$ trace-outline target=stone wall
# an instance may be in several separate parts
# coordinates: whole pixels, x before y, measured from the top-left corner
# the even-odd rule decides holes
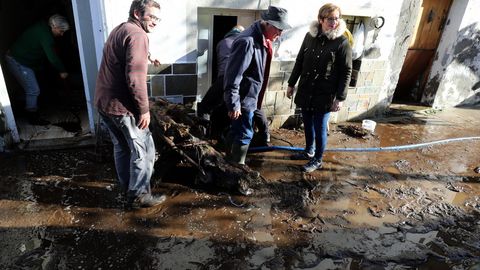
[[[338,122],[357,119],[375,114],[375,107],[379,98],[379,93],[385,80],[386,72],[387,62],[383,60],[369,59],[363,59],[360,68],[357,79],[356,86],[349,88],[347,99],[342,110],[332,115],[331,122]],[[157,68],[152,66],[149,67],[148,83],[149,95],[155,97],[164,97],[174,102],[178,102],[186,104],[195,102],[197,95],[196,89],[197,84],[196,65],[191,63],[165,64]],[[270,74],[267,91],[263,103],[263,109],[270,120],[272,129],[287,125],[298,123],[299,110],[297,110],[293,100],[286,97],[287,83],[295,61],[272,61]]]
[[[168,99],[173,102],[180,103],[192,103],[195,101],[197,93],[197,69],[195,63],[175,63],[173,64],[163,64],[159,67],[149,66],[149,70],[147,78],[149,95],[155,97],[163,97]]]
[[[348,95],[343,108],[340,112],[332,114],[331,122],[338,122],[350,120],[355,120],[361,117],[366,117],[376,113],[375,108],[385,79],[387,62],[382,60],[368,59],[362,60],[358,76],[356,86],[349,88]],[[299,110],[297,110],[293,100],[286,97],[287,83],[295,61],[273,61],[271,68],[270,78],[265,98],[263,102],[263,109],[266,113],[267,117],[271,120],[271,127],[276,128],[286,125],[294,124],[298,123]]]

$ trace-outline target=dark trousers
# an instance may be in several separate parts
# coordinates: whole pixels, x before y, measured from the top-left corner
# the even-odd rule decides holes
[[[216,80],[210,87],[200,103],[197,104],[197,115],[201,117],[206,114],[210,114],[210,137],[214,139],[219,139],[226,131],[228,129],[231,122],[228,116],[228,112],[223,100],[224,91],[223,90],[223,76],[219,76]],[[268,121],[263,111],[259,109],[254,111],[253,120],[255,126],[258,130],[258,134],[262,140],[266,141],[269,135]]]
[[[228,111],[222,99],[221,104],[222,105],[215,107],[211,113],[210,120],[210,130],[209,134],[210,138],[219,140],[222,136],[226,136],[226,134],[231,122],[230,118],[228,116]]]
[[[201,117],[206,114],[210,114],[211,115],[213,111],[223,103],[223,76],[219,76],[215,81],[210,87],[200,103],[197,104],[197,116]]]
[[[269,139],[269,124],[265,114],[263,110],[257,108],[254,112],[253,120],[254,124],[257,129],[257,133],[260,138],[261,142],[267,142]]]

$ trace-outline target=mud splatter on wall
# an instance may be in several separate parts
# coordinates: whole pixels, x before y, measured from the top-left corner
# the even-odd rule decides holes
[[[449,107],[463,105],[473,105],[480,104],[480,25],[474,11],[480,9],[480,2],[476,1],[454,1],[452,5],[451,10],[445,31],[437,52],[428,81],[422,99],[423,102],[437,108]]]

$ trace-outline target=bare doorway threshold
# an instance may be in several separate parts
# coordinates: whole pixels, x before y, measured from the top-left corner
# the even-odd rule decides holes
[[[20,142],[17,146],[18,149],[28,151],[62,149],[93,145],[95,144],[95,138],[90,130],[87,111],[83,110],[76,111],[57,109],[46,110],[42,112],[42,117],[51,123],[45,126],[31,125],[24,116],[20,116],[16,117],[16,122],[19,133]]]

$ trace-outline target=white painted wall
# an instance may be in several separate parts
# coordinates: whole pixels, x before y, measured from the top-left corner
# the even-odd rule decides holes
[[[257,1],[249,0],[227,1],[203,0],[178,0],[174,1],[160,0],[161,8],[161,21],[154,33],[150,34],[151,53],[164,63],[196,62],[195,51],[197,47],[197,20],[198,8],[203,7],[207,8],[246,9],[255,10],[267,8],[269,4],[281,6],[289,10],[289,20],[294,29],[285,32],[279,52],[284,58],[295,57],[310,23],[317,18],[318,9],[324,4],[331,1],[298,0]],[[382,57],[386,58],[394,43],[393,35],[400,12],[402,1],[364,0],[353,1],[339,0],[335,2],[341,7],[344,14],[370,17],[377,16],[382,16],[386,18],[386,22],[377,39],[377,44],[381,44]],[[114,27],[128,18],[128,12],[131,0],[104,0],[106,19],[107,32],[111,31]],[[367,38],[367,42],[372,40]]]
[[[15,143],[19,143],[20,139],[15,121],[10,101],[1,66],[0,67],[0,107],[4,113],[7,126],[7,127],[10,131],[12,138]],[[0,152],[3,151],[2,147],[4,146],[0,144]]]
[[[480,1],[476,0],[454,0],[449,14],[448,21],[442,36],[437,52],[437,56],[432,65],[431,72],[429,76],[429,83],[437,90],[435,96],[424,97],[424,101],[430,101],[434,100],[433,107],[438,108],[449,107],[458,105],[472,97],[480,92],[480,90],[473,91],[471,87],[480,81],[480,44],[478,44],[478,38],[480,38],[480,22],[478,18],[478,12],[480,9]],[[467,54],[468,57],[461,56],[463,55]],[[472,43],[472,39],[477,41]],[[462,43],[467,45],[462,47]]]
[[[385,24],[382,29],[378,32],[378,36],[375,43],[380,46],[382,58],[386,60],[395,42],[393,34],[395,31],[397,23],[401,10],[402,1],[363,0],[356,1],[338,0],[333,2],[340,6],[344,15],[369,17],[382,16],[386,19]],[[281,46],[283,50],[293,51],[295,56],[298,52],[298,50],[311,22],[317,19],[318,11],[322,5],[331,1],[302,0],[302,2],[291,0],[278,1],[279,5],[285,8],[289,11],[290,23],[294,29],[285,34],[289,37],[284,39]],[[367,37],[365,47],[366,48],[371,44],[373,31],[371,31]],[[373,29],[368,25],[366,25],[367,31]]]

